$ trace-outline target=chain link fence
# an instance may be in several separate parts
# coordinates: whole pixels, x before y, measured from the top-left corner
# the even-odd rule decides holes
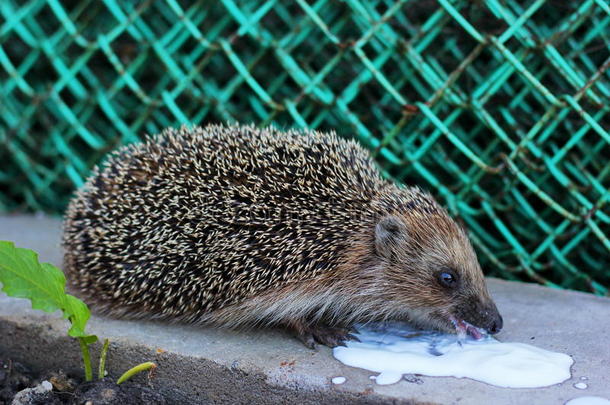
[[[39,210],[61,214],[72,192],[108,151],[173,125],[235,122],[329,130],[357,139],[371,151],[385,175],[405,184],[418,184],[434,193],[469,229],[485,270],[491,275],[607,294],[610,278],[610,6],[607,0],[437,0],[179,1],[175,0],[119,1],[2,0],[0,6],[0,211]]]

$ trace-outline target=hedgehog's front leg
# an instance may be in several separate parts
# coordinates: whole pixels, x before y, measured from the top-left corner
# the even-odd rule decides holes
[[[332,327],[319,324],[312,324],[301,321],[294,321],[290,323],[289,328],[292,329],[298,339],[307,347],[311,349],[315,349],[317,343],[325,345],[332,348],[338,346],[345,346],[345,341],[351,340],[358,341],[360,340],[351,333],[356,331],[352,328]]]

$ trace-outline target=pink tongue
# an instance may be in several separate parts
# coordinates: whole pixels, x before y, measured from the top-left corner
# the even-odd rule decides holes
[[[455,325],[457,330],[458,338],[461,342],[468,334],[472,336],[476,340],[481,340],[484,336],[477,328],[462,320],[459,320],[452,317],[451,320]]]
[[[482,338],[483,336],[477,329],[469,325],[467,328],[467,333],[468,333],[476,340],[478,340]]]

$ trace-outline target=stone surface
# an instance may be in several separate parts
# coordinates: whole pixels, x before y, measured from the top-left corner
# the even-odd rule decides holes
[[[607,339],[610,334],[610,300],[578,292],[554,290],[534,285],[490,279],[489,286],[505,321],[505,326],[497,339],[532,344],[545,349],[566,353],[573,356],[572,379],[558,385],[536,389],[505,389],[466,379],[421,377],[389,386],[379,386],[369,379],[371,372],[342,365],[332,357],[331,350],[323,346],[313,352],[279,330],[229,331],[206,327],[145,322],[122,321],[94,316],[90,322],[89,331],[112,342],[107,364],[111,376],[117,376],[130,367],[142,361],[155,361],[159,366],[151,383],[175,403],[195,402],[200,403],[356,403],[523,404],[560,404],[570,399],[585,395],[610,398],[610,346]],[[46,314],[31,310],[28,301],[9,298],[0,293],[0,357],[8,356],[37,368],[80,368],[79,348],[75,341],[66,337],[67,323],[57,314]],[[40,253],[41,260],[60,265],[60,220],[38,216],[0,216],[0,240],[13,240],[18,246],[34,249]],[[338,376],[347,377],[344,384],[332,384],[331,379]],[[580,390],[572,385],[584,381],[588,384],[588,389]],[[147,376],[141,375],[135,378],[145,382]]]

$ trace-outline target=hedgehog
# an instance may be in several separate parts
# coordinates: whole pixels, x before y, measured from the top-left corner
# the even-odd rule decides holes
[[[499,332],[503,321],[488,291],[480,265],[465,231],[431,195],[416,187],[401,187],[383,178],[369,154],[354,141],[312,130],[286,130],[234,125],[211,125],[204,127],[169,129],[140,143],[123,146],[111,154],[103,165],[97,167],[71,200],[64,219],[64,267],[70,289],[100,313],[122,318],[143,318],[221,326],[230,328],[275,327],[290,329],[307,347],[344,345],[347,340],[354,339],[354,325],[401,319],[419,326],[476,337]]]

